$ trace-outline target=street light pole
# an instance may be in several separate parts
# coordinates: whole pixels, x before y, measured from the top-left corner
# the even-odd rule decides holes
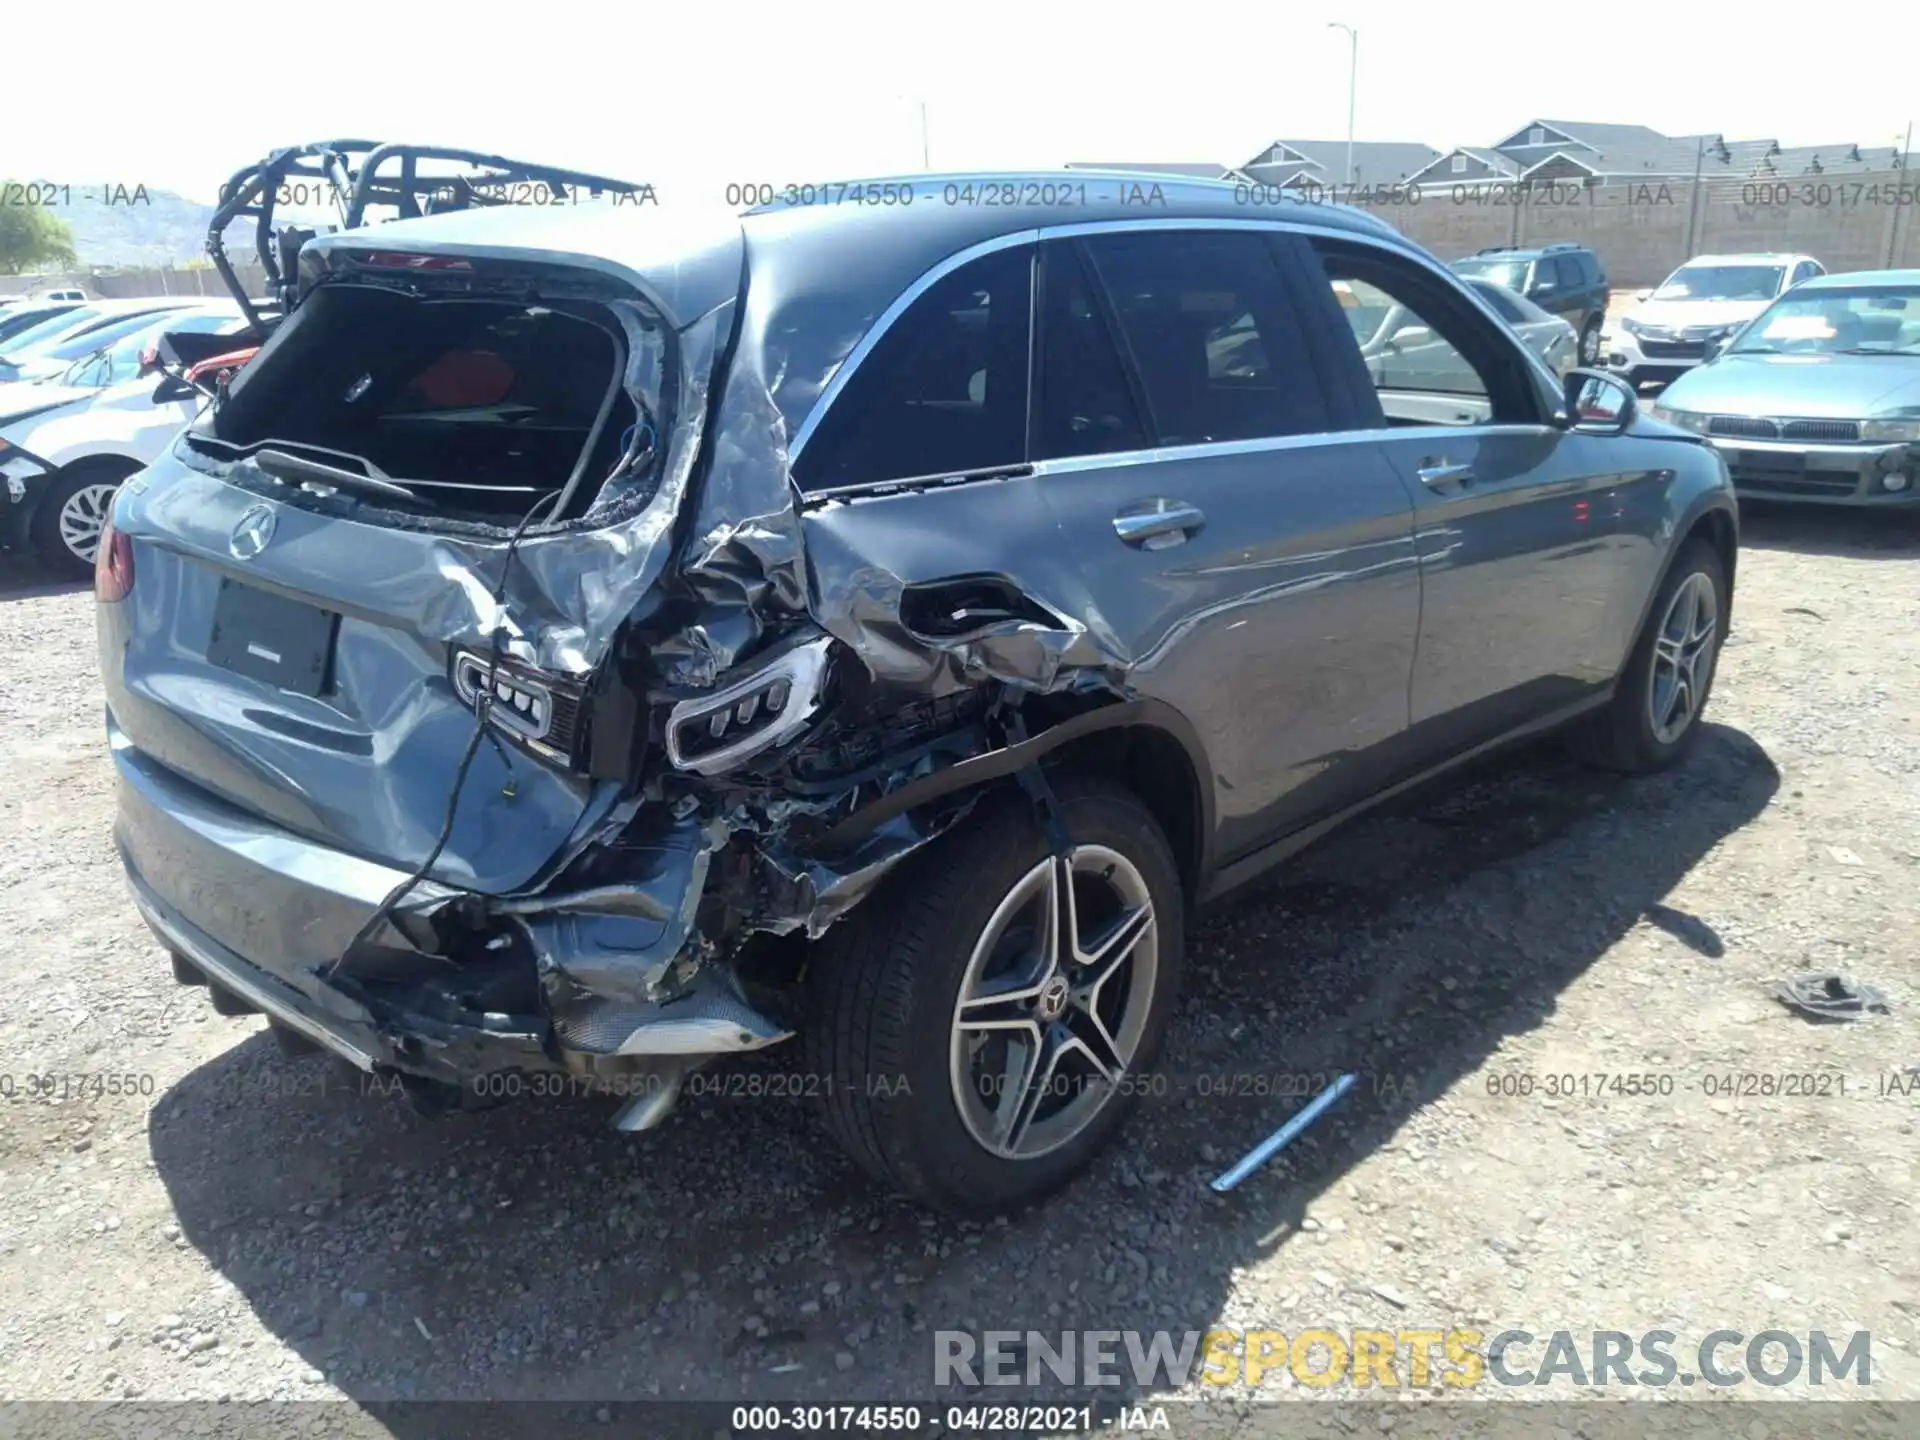
[[[927,103],[924,98],[920,98],[919,103],[920,125],[922,144],[923,171],[930,171],[928,132]]]
[[[1347,32],[1350,43],[1349,111],[1345,168],[1347,185],[1350,192],[1354,181],[1353,162],[1354,123],[1357,73],[1357,30],[1350,25],[1340,22],[1329,22],[1328,28],[1337,28]]]

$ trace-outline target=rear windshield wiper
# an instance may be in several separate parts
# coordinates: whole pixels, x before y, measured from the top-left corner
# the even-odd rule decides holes
[[[418,501],[415,492],[393,481],[337,467],[269,448],[263,448],[250,457],[260,469],[277,478],[292,481],[313,480],[343,488],[356,488],[387,497]]]

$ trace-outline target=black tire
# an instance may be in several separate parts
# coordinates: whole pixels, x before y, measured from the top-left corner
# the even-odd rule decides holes
[[[1612,701],[1573,730],[1568,740],[1578,756],[1600,767],[1624,773],[1654,773],[1678,762],[1692,745],[1700,727],[1700,717],[1710,697],[1728,612],[1727,584],[1721,559],[1711,543],[1698,538],[1688,541],[1661,584],[1642,631],[1622,671]],[[1696,583],[1695,576],[1711,587],[1714,609],[1714,631],[1708,644],[1703,679],[1698,665],[1689,714],[1677,734],[1661,735],[1654,722],[1657,681],[1654,656],[1664,628],[1673,617],[1675,598],[1684,587]]]
[[[1583,367],[1593,367],[1601,361],[1601,338],[1604,329],[1602,317],[1596,316],[1589,319],[1577,338],[1579,363]]]
[[[1145,1025],[1120,1085],[1108,1087],[1086,1125],[1045,1154],[1015,1158],[990,1151],[969,1129],[952,1076],[963,1041],[956,1040],[956,1012],[973,953],[1001,904],[1050,853],[1046,836],[1025,793],[1010,789],[989,794],[959,827],[905,862],[858,908],[814,946],[809,975],[810,1011],[803,1038],[808,1074],[819,1082],[828,1130],[872,1176],[931,1208],[955,1214],[995,1214],[1038,1199],[1066,1184],[1102,1150],[1146,1084],[1178,992],[1183,946],[1184,904],[1177,866],[1165,836],[1150,810],[1128,790],[1106,779],[1067,775],[1054,784],[1071,846],[1101,846],[1124,857],[1152,900],[1154,925],[1153,962],[1136,995]],[[1127,946],[1138,965],[1146,950]]]
[[[57,472],[33,514],[32,537],[37,554],[52,568],[70,578],[83,579],[93,574],[93,553],[79,550],[70,543],[61,519],[70,505],[92,510],[86,499],[97,496],[104,487],[109,493],[140,468],[135,462],[115,457],[79,461]],[[98,518],[105,519],[104,509]]]

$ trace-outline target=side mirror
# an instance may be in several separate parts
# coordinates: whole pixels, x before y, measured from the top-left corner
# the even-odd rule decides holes
[[[197,397],[200,393],[196,388],[181,378],[171,375],[163,375],[152,397],[154,404],[168,404]]]
[[[1589,433],[1621,433],[1630,424],[1636,410],[1637,399],[1633,388],[1616,376],[1590,369],[1574,369],[1564,377],[1565,423],[1569,428]]]
[[[1706,341],[1703,347],[1703,363],[1711,362],[1724,352],[1732,337],[1728,336],[1722,336]]]
[[[1394,343],[1401,348],[1427,344],[1432,338],[1432,333],[1428,326],[1420,325],[1411,325],[1397,332],[1393,338]]]
[[[1650,289],[1641,289],[1634,292],[1634,298],[1636,302],[1644,302],[1651,298],[1653,291]]]

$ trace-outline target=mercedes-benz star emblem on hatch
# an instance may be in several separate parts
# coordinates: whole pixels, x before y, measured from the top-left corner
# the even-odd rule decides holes
[[[243,560],[250,560],[258,556],[267,546],[275,530],[276,514],[269,506],[255,505],[247,510],[236,524],[230,536],[229,547],[234,557]]]

